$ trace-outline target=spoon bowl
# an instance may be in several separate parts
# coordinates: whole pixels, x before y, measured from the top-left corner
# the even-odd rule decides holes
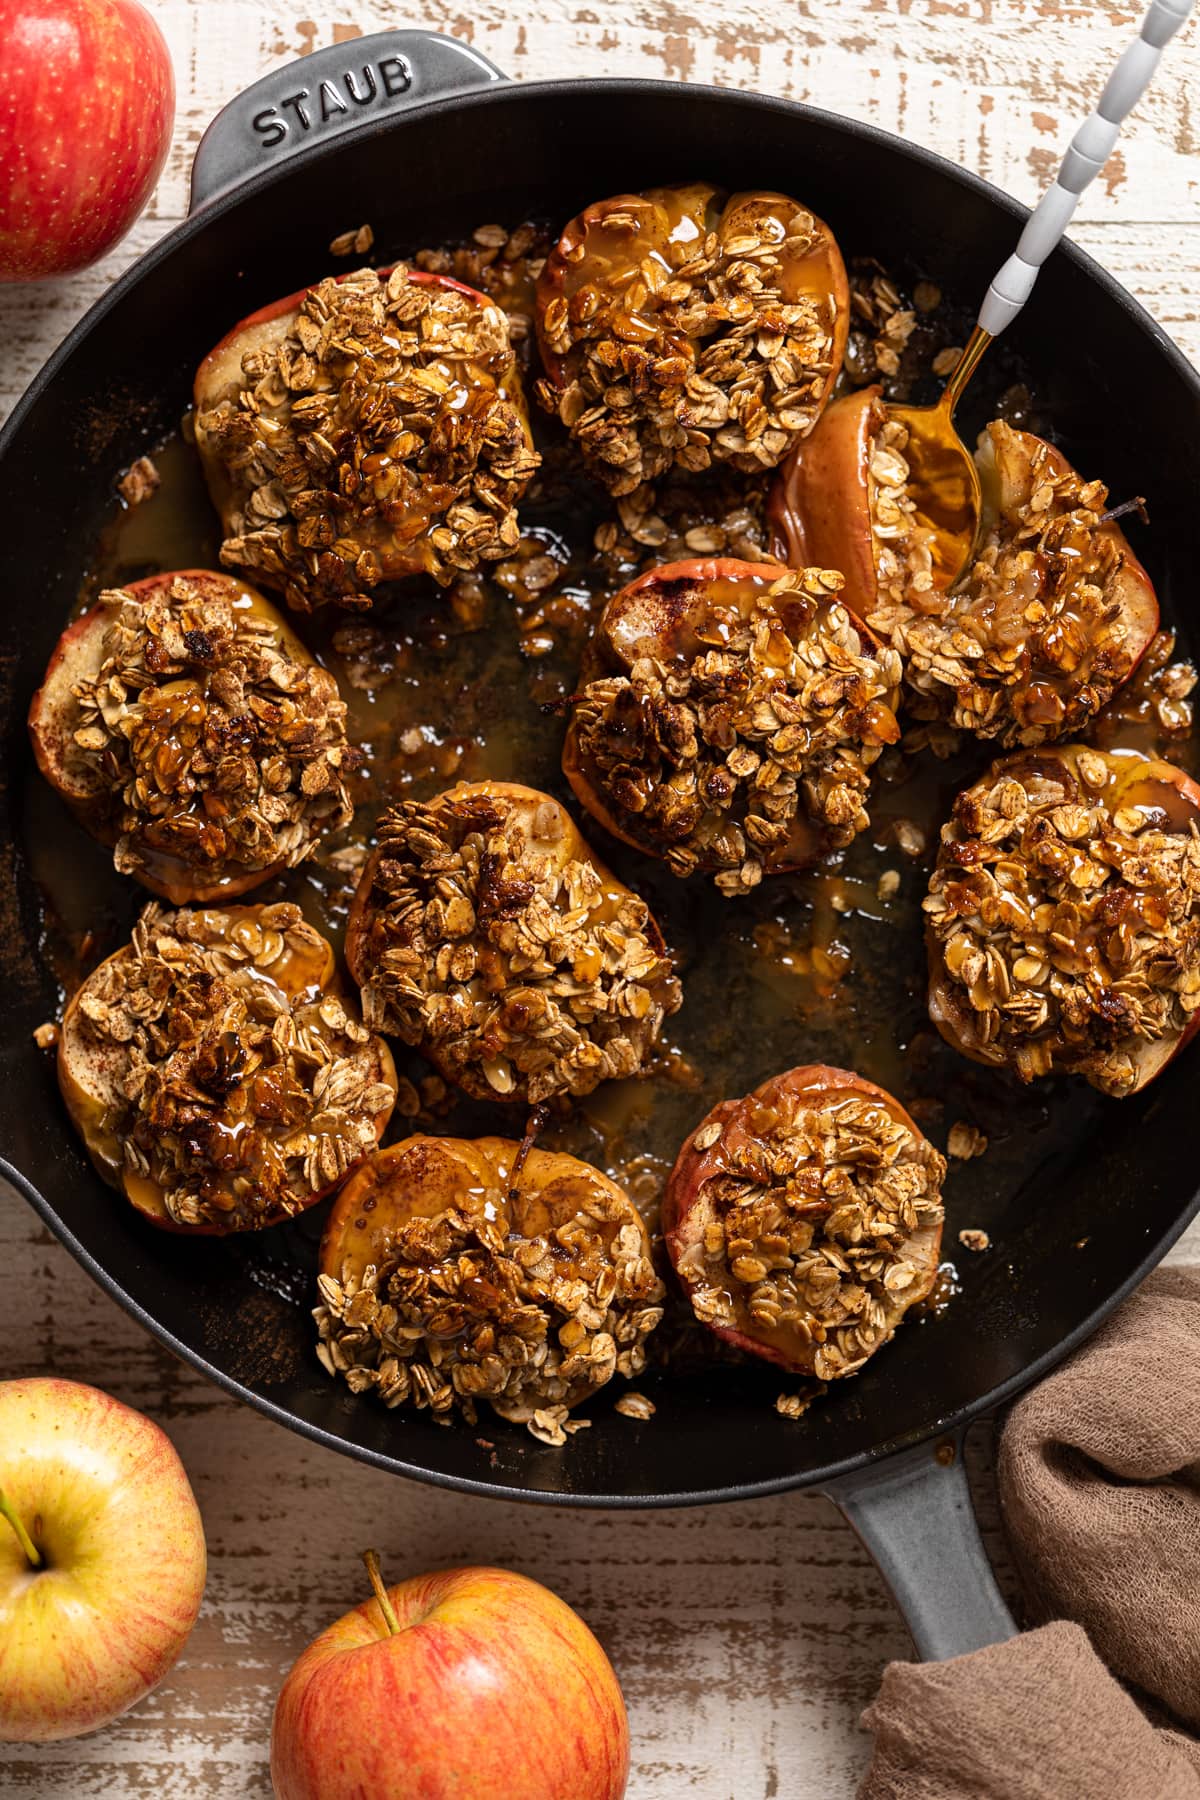
[[[980,476],[974,458],[954,427],[954,413],[959,399],[991,340],[991,335],[976,325],[939,399],[931,406],[915,407],[888,403],[888,417],[905,427],[909,437],[904,452],[908,465],[908,489],[914,505],[916,524],[932,533],[929,543],[935,587],[945,590],[954,587],[969,566],[981,528],[982,498]]]
[[[908,428],[909,489],[918,522],[933,531],[930,547],[935,585],[944,589],[953,587],[967,569],[980,528],[981,500],[979,476],[972,457],[954,429],[953,414],[958,401],[989,343],[1017,317],[1030,295],[1043,263],[1062,239],[1084,189],[1103,168],[1116,143],[1124,119],[1148,87],[1166,44],[1187,19],[1195,0],[1151,0],[1137,37],[1115,65],[1094,111],[1075,134],[1056,177],[1029,218],[1015,250],[991,282],[976,324],[939,400],[931,407],[888,406],[890,417]]]

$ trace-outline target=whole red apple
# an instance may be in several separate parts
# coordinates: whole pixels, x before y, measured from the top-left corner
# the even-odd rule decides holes
[[[628,1725],[621,1691],[609,1661],[588,1628],[562,1600],[530,1578],[493,1568],[461,1568],[415,1578],[385,1591],[373,1552],[367,1558],[376,1595],[323,1632],[300,1657],[287,1677],[276,1707],[271,1746],[271,1771],[277,1800],[621,1800],[628,1776]]]
[[[148,200],[169,147],[176,102],[170,54],[156,23],[136,0],[4,0],[0,7],[0,281],[27,281],[70,272],[90,264],[125,234]]]
[[[166,1435],[153,1422],[93,1387],[57,1379],[25,1379],[0,1383],[0,1742],[53,1741],[102,1727],[143,1697],[175,1663],[196,1619],[205,1583],[205,1543],[200,1515],[181,1461]]]

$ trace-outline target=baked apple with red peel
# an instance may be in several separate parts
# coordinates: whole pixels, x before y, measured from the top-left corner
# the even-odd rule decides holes
[[[354,1391],[374,1390],[386,1404],[426,1407],[443,1419],[458,1409],[474,1424],[479,1400],[548,1443],[562,1444],[571,1428],[567,1413],[617,1376],[634,1377],[645,1368],[645,1340],[661,1319],[664,1291],[652,1264],[648,1232],[634,1203],[618,1185],[585,1162],[502,1138],[461,1139],[414,1136],[373,1155],[347,1182],[333,1207],[321,1247],[319,1352],[330,1373],[342,1373]]]
[[[544,405],[566,425],[593,475],[617,496],[676,467],[697,471],[723,460],[751,474],[775,467],[797,437],[811,430],[840,372],[849,326],[849,290],[842,258],[829,227],[795,200],[771,191],[742,192],[728,198],[706,183],[622,195],[591,205],[567,225],[539,280],[535,323],[547,379],[538,388]]]
[[[984,500],[980,540],[967,572],[951,592],[938,588],[928,552],[928,528],[919,526],[907,485],[906,436],[875,397],[853,396],[825,414],[810,446],[789,465],[772,497],[772,519],[784,549],[842,556],[851,570],[847,606],[864,607],[867,624],[903,657],[910,706],[919,715],[943,718],[962,731],[1029,748],[1081,732],[1134,671],[1159,628],[1159,605],[1149,577],[1107,509],[1104,484],[1084,481],[1057,447],[996,420],[984,433],[977,456]]]
[[[289,903],[171,912],[153,903],[144,910],[129,943],[88,975],[66,1009],[59,1036],[58,1075],[68,1111],[101,1175],[147,1219],[165,1229],[210,1235],[262,1228],[295,1215],[332,1191],[380,1140],[394,1105],[397,1079],[388,1046],[364,1027],[340,992],[332,948]]]
[[[841,602],[841,575],[823,569],[787,571],[776,565],[716,559],[664,565],[640,577],[608,601],[594,633],[573,701],[564,750],[563,769],[581,803],[615,836],[667,862],[677,875],[707,872],[727,895],[744,894],[768,874],[805,867],[832,849],[844,847],[867,825],[868,772],[884,746],[900,736],[893,709],[900,680],[900,659],[893,650],[881,649]]]
[[[578,1097],[591,1092],[602,1080],[639,1074],[658,1039],[664,1019],[681,1005],[681,988],[649,907],[597,858],[562,805],[539,791],[503,781],[459,785],[427,802],[406,801],[385,815],[350,911],[345,952],[369,1024],[418,1048],[445,1077],[476,1098],[535,1104],[560,1094]]]
[[[333,675],[318,665],[277,611],[249,586],[227,574],[193,570],[158,575],[107,592],[63,633],[29,713],[29,727],[38,767],[91,834],[114,848],[115,867],[174,904],[231,899],[306,859],[326,832],[341,828],[354,814],[346,781],[362,758],[345,740],[346,709]]]
[[[937,717],[983,738],[1029,747],[1074,735],[1088,724],[1135,669],[1158,629],[1159,611],[1153,585],[1117,523],[1106,513],[1107,493],[1100,482],[1085,482],[1055,446],[996,420],[988,427],[977,453],[985,504],[979,546],[964,576],[949,593],[938,586],[931,566],[929,529],[920,525],[907,483],[906,430],[890,419],[876,388],[834,402],[807,441],[791,452],[768,505],[777,552],[787,559],[828,560],[847,574],[846,603],[903,657],[909,701],[917,715]]]
[[[773,551],[789,567],[815,566],[839,570],[843,576],[842,602],[864,623],[874,617],[882,597],[895,604],[930,588],[930,556],[907,489],[908,465],[902,453],[907,429],[890,420],[878,385],[838,397],[826,408],[811,433],[793,446],[767,498]]]
[[[1025,1082],[1058,1071],[1080,1074],[1104,1093],[1117,1097],[1141,1090],[1184,1047],[1200,1024],[1200,786],[1175,766],[1131,751],[1102,752],[1077,744],[999,758],[980,781],[958,796],[946,827],[926,900],[930,1016],[947,1042],[977,1062],[1010,1068]]]
[[[220,560],[248,571],[302,612],[324,604],[368,608],[377,586],[426,571],[443,585],[515,549],[520,535],[515,508],[537,465],[505,313],[483,295],[452,278],[398,266],[386,271],[363,269],[285,298],[242,320],[202,361],[195,380],[196,442],[225,534]]]
[[[811,1064],[771,1078],[743,1099],[724,1101],[710,1112],[678,1154],[663,1197],[662,1226],[671,1262],[699,1320],[734,1346],[798,1374],[827,1381],[855,1373],[892,1335],[906,1311],[929,1294],[938,1270],[943,1217],[940,1193],[947,1164],[894,1097],[855,1073]]]

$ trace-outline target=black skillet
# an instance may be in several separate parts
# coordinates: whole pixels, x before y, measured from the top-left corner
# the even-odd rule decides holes
[[[25,856],[31,809],[52,803],[28,783],[24,715],[125,465],[177,425],[197,360],[231,321],[328,269],[325,246],[348,226],[369,218],[384,252],[452,240],[485,219],[568,218],[585,202],[624,189],[703,175],[729,186],[785,186],[895,269],[932,275],[969,307],[1014,243],[1024,210],[971,175],[880,131],[800,106],[738,92],[619,80],[510,85],[472,49],[422,32],[390,32],[320,52],[263,80],[223,111],[196,154],[191,216],[127,273],[72,333],[25,395],[0,439],[8,555],[0,653],[5,779],[0,820],[0,958],[6,1007],[0,1058],[0,1167],[96,1280],[165,1344],[228,1390],[312,1439],[408,1476],[484,1494],[593,1506],[682,1505],[816,1487],[835,1497],[880,1561],[926,1657],[947,1656],[1008,1635],[1013,1628],[991,1580],[968,1504],[957,1448],[964,1426],[1046,1372],[1149,1272],[1196,1213],[1194,1059],[1184,1058],[1140,1098],[1087,1107],[1069,1132],[1031,1133],[1021,1169],[987,1216],[997,1247],[963,1271],[965,1290],[939,1319],[903,1329],[895,1343],[797,1425],[775,1415],[760,1375],[730,1369],[661,1383],[657,1418],[642,1426],[597,1407],[594,1426],[557,1452],[500,1427],[487,1436],[386,1413],[327,1380],[310,1351],[308,1280],[220,1244],[181,1243],[145,1228],[98,1183],[66,1122],[49,1060],[34,1051],[30,1034],[56,1008],[55,984],[39,948],[40,902]],[[1187,651],[1200,537],[1192,452],[1200,436],[1200,380],[1160,330],[1103,270],[1069,245],[1057,252],[1013,335],[1056,435],[1081,468],[1102,471],[1115,495],[1146,494],[1154,526],[1137,543]]]

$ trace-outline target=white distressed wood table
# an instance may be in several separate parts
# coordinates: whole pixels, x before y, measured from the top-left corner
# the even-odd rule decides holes
[[[205,1609],[182,1663],[154,1696],[114,1728],[71,1745],[0,1751],[0,1791],[27,1800],[154,1794],[161,1800],[232,1800],[271,1793],[265,1758],[273,1699],[286,1668],[305,1641],[361,1594],[360,1548],[379,1544],[390,1576],[464,1560],[506,1563],[548,1582],[581,1611],[608,1646],[629,1699],[635,1748],[630,1800],[817,1800],[849,1800],[869,1751],[857,1721],[887,1659],[907,1654],[907,1638],[867,1557],[826,1501],[803,1495],[721,1509],[634,1515],[517,1507],[410,1486],[309,1445],[220,1394],[160,1350],[91,1283],[13,1194],[0,1191],[0,1377],[52,1371],[98,1383],[164,1423],[186,1461],[205,1517],[212,1563]],[[173,151],[151,206],[125,242],[96,268],[53,287],[0,290],[0,409],[7,409],[68,327],[117,274],[185,212],[189,159],[218,105],[271,66],[328,42],[387,25],[418,24],[470,39],[512,76],[645,75],[755,87],[866,119],[930,146],[1031,200],[1133,29],[1141,6],[1063,6],[1056,0],[606,0],[481,1],[470,15],[447,1],[161,0],[153,7],[172,48],[180,93]],[[1194,27],[1175,45],[1104,177],[1087,192],[1073,235],[1120,276],[1192,358],[1200,358],[1196,273],[1200,257],[1200,35]],[[1175,1254],[1200,1257],[1200,1227]]]

